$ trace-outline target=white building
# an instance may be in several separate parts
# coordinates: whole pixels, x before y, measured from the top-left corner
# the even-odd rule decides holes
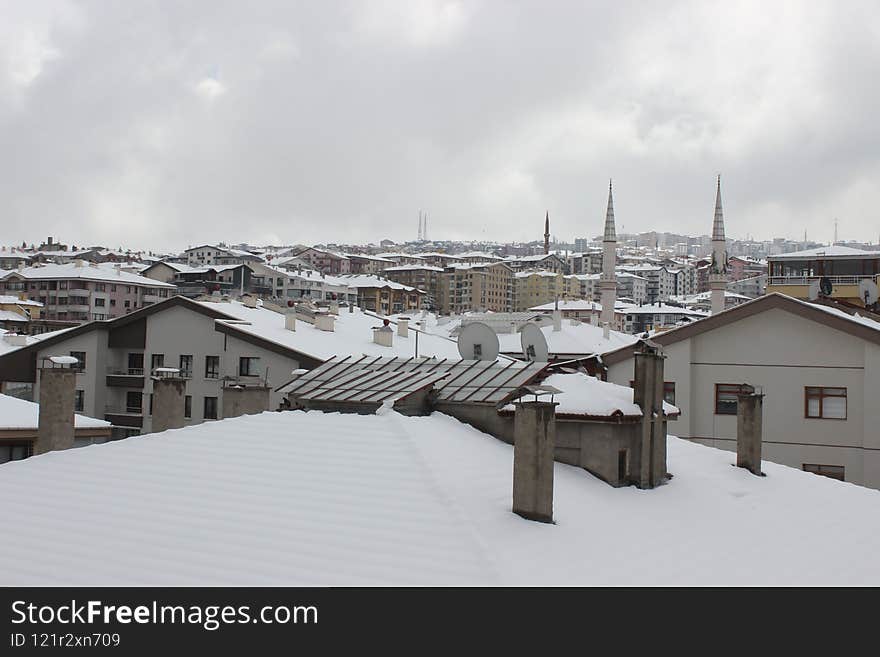
[[[880,323],[782,295],[770,294],[710,317],[651,337],[664,348],[666,381],[674,390],[675,402],[682,414],[671,432],[717,448],[736,449],[736,390],[744,383],[759,387],[765,395],[763,409],[763,456],[767,460],[880,489],[880,405],[876,402],[880,383]],[[604,356],[609,381],[625,384],[631,379],[633,364],[632,350],[628,348]]]

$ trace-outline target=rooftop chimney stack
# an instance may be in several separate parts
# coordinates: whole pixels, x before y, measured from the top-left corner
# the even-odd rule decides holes
[[[399,337],[408,337],[408,331],[409,317],[399,317],[397,324],[397,333]]]
[[[763,394],[757,392],[753,386],[744,383],[737,398],[737,466],[747,469],[755,475],[764,476],[761,470],[762,448],[762,430]]]
[[[285,329],[295,332],[296,328],[296,317],[295,312],[291,310],[285,313]]]
[[[76,371],[72,366],[78,362],[75,358],[68,356],[54,356],[44,359],[39,371],[39,399],[38,436],[34,446],[34,454],[41,454],[51,451],[71,448],[74,444],[75,426],[74,422],[75,406]]]
[[[180,371],[174,368],[157,368],[151,378],[153,387],[152,418],[152,432],[158,432],[185,427],[185,410],[186,380],[180,375]]]
[[[516,402],[514,420],[514,447],[513,500],[512,511],[526,519],[549,523],[553,523],[553,481],[555,438],[556,431],[555,422],[555,402],[536,401]]]
[[[383,326],[373,329],[373,342],[382,346],[391,348],[393,345],[393,330],[391,329],[389,320],[385,319],[383,321]]]
[[[658,345],[643,340],[639,348],[635,353],[634,374],[634,401],[642,410],[642,417],[639,429],[640,437],[640,465],[636,483],[641,488],[645,489],[654,487],[664,483],[666,476],[666,421],[663,409],[664,393],[664,357]]]
[[[328,312],[319,312],[315,314],[314,325],[316,329],[329,332],[335,332],[335,317]]]

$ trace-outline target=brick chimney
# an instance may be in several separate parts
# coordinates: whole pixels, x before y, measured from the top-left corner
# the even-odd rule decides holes
[[[39,371],[39,403],[38,436],[34,446],[34,454],[41,454],[51,451],[71,448],[74,444],[75,427],[74,423],[75,405],[76,371],[71,366],[77,362],[75,358],[68,356],[55,356],[44,359]]]

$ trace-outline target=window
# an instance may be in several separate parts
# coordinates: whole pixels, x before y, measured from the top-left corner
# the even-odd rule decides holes
[[[124,306],[125,308],[129,308],[130,306],[130,300],[126,299],[125,301],[124,299]]]
[[[115,307],[116,305],[116,300],[114,299],[110,299],[110,305],[111,307]]]
[[[239,376],[259,376],[259,358],[255,357],[240,357],[239,362]]]
[[[204,397],[204,419],[217,419],[217,397]]]
[[[192,418],[192,395],[186,395],[185,399],[184,418]]]
[[[664,382],[664,386],[663,395],[664,401],[672,405],[675,405],[675,382]],[[633,389],[635,386],[635,381],[630,379],[629,386]]]
[[[803,464],[802,467],[804,471],[828,477],[842,481],[845,481],[845,470],[844,466],[813,464]]]
[[[95,291],[101,291],[101,292],[105,291],[106,287],[107,286],[103,283],[95,283]]]
[[[58,289],[60,290],[64,290],[68,289],[68,285],[67,281],[59,281],[58,285]]]
[[[110,292],[116,292],[116,285],[112,283]],[[112,305],[112,302],[111,303]]]
[[[75,412],[84,412],[84,390],[75,390],[74,408]]]
[[[128,374],[141,376],[145,373],[143,371],[144,363],[144,353],[128,353]]]
[[[193,355],[181,355],[179,364],[180,374],[182,377],[191,378],[192,374]]]
[[[137,391],[128,391],[126,394],[126,413],[141,414],[142,412],[142,406],[143,396],[141,392]]]
[[[158,368],[164,367],[164,354],[151,354],[151,372]]]
[[[95,298],[94,301],[94,305],[97,307],[102,307],[106,306],[106,300],[102,298]]]
[[[805,387],[805,418],[838,419],[847,420],[847,388],[815,387]]]
[[[715,415],[737,415],[737,397],[743,388],[742,384],[715,384]]]
[[[86,352],[82,351],[70,351],[70,355],[78,360],[76,364],[71,366],[71,370],[72,369],[78,372],[83,372],[86,367]]]
[[[5,442],[0,445],[0,463],[21,460],[32,455],[32,446],[30,442],[14,443],[9,443]]]
[[[149,393],[149,399],[148,414],[151,415],[153,414],[153,393]]]
[[[219,378],[219,368],[220,370],[219,356],[206,356],[205,361],[205,378]]]

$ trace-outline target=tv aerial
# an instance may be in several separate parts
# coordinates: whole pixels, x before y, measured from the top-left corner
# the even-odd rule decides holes
[[[548,345],[545,336],[538,326],[534,324],[525,324],[521,331],[521,343],[523,355],[528,362],[548,362]]]
[[[458,349],[462,359],[471,360],[494,361],[498,356],[500,347],[498,338],[494,331],[487,325],[481,322],[474,322],[463,327],[458,337]]]

